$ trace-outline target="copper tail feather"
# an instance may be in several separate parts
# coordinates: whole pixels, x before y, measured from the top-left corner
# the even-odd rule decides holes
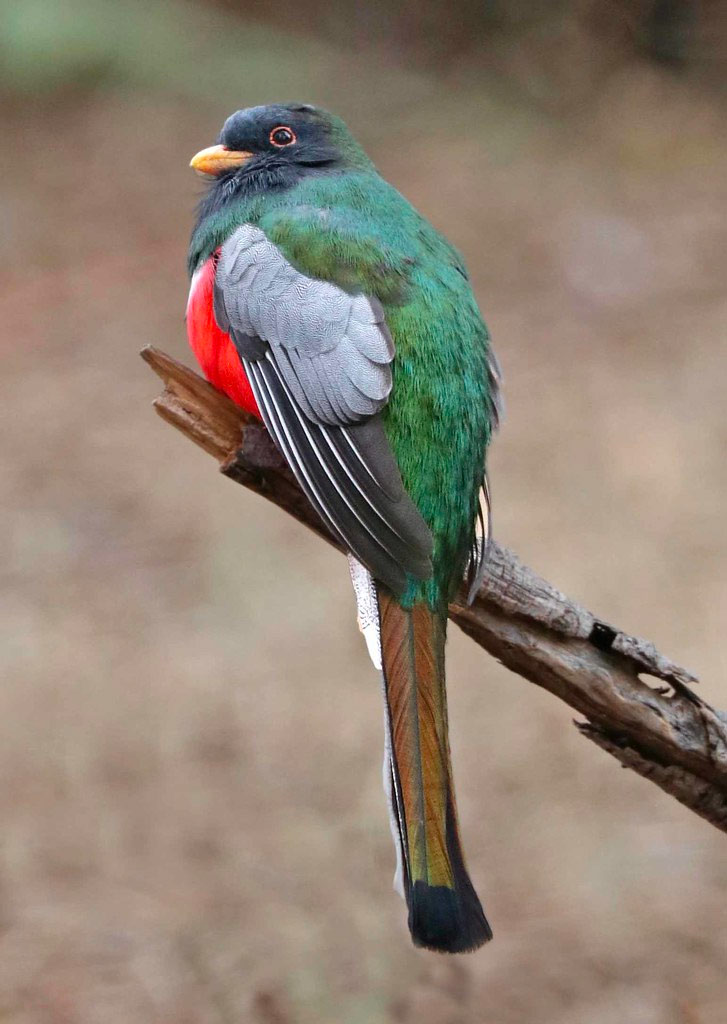
[[[416,945],[439,951],[453,953],[474,950],[493,936],[466,869],[459,836],[448,739],[444,665],[446,618],[430,610],[426,604],[416,604],[410,609],[403,608],[386,588],[378,586],[378,596],[387,720],[391,802],[402,864],[404,893],[408,904],[410,933]]]

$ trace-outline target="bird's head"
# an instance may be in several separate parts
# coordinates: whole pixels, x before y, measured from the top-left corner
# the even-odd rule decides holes
[[[225,121],[217,144],[198,152],[191,161],[192,168],[227,185],[244,187],[246,181],[252,185],[254,179],[261,179],[262,186],[290,183],[315,169],[330,170],[370,166],[370,162],[343,122],[332,114],[309,105],[292,103],[260,106],[237,111]]]

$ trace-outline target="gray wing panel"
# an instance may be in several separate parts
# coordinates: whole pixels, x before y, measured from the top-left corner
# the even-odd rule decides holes
[[[362,423],[336,427],[311,421],[297,403],[272,355],[268,353],[267,358],[257,361],[242,360],[253,392],[266,424],[311,502],[342,545],[367,567],[374,577],[399,595],[406,589],[408,573],[422,580],[431,576],[432,535],[404,488],[400,474],[378,415]]]
[[[282,377],[306,415],[320,423],[355,423],[374,415],[386,402],[391,389],[394,349],[380,302],[361,294],[350,294],[332,283],[307,277],[294,268],[258,227],[243,225],[224,243],[218,260],[215,283],[215,312],[219,325],[240,339],[257,337],[269,343]],[[243,343],[240,347],[247,358],[261,358]]]
[[[391,390],[394,348],[379,302],[362,294],[351,294],[332,284],[306,277],[294,268],[260,230],[249,225],[239,228],[223,247],[217,262],[214,293],[214,313],[219,326],[229,333],[239,353],[264,421],[309,499],[333,534],[376,578],[398,594],[406,589],[408,576],[426,580],[431,574],[432,534],[405,489],[379,415]]]

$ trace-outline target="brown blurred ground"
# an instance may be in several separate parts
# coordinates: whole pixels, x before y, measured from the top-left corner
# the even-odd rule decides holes
[[[294,96],[335,106],[361,134],[383,172],[464,251],[506,375],[508,416],[491,458],[497,535],[555,583],[622,627],[643,634],[702,676],[704,697],[727,707],[723,644],[727,605],[725,355],[727,247],[724,102],[702,84],[634,57],[603,78],[586,105],[555,116],[510,82],[453,69],[447,81],[396,67],[390,58],[340,56],[320,43],[286,66],[278,93],[274,51],[263,80],[240,69],[239,86],[227,74],[218,103],[179,91],[110,82],[3,100],[2,232],[2,466],[5,489],[0,534],[5,540],[0,703],[0,1019],[15,1024],[228,1024],[340,1024],[724,1024],[727,1001],[727,849],[725,837],[579,739],[566,708],[491,662],[453,629],[449,663],[454,758],[468,859],[497,934],[495,943],[469,958],[445,959],[410,948],[402,905],[391,889],[393,858],[380,783],[382,728],[378,684],[357,631],[344,561],[286,518],[217,475],[210,461],[157,419],[149,406],[157,386],[136,351],[151,342],[189,361],[183,330],[185,244],[198,187],[185,166],[233,106]]]

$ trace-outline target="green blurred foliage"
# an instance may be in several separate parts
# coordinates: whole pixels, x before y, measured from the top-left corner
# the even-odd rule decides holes
[[[21,95],[114,83],[175,92],[200,99],[238,96],[245,83],[254,81],[258,92],[293,97],[302,82],[324,94],[346,90],[347,63],[363,57],[370,62],[400,63],[402,96],[421,90],[421,72],[454,79],[464,71],[504,74],[539,101],[562,99],[601,80],[604,69],[635,53],[678,66],[699,67],[703,57],[718,58],[726,20],[714,1],[696,7],[692,0],[640,0],[634,3],[593,0],[518,0],[514,3],[468,0],[362,4],[350,0],[334,5],[322,0],[273,0],[263,8],[246,0],[193,3],[177,0],[146,4],[140,0],[65,0],[54,4],[43,0],[5,0],[0,9],[0,91]],[[340,56],[340,74],[331,79],[331,48]],[[718,59],[716,81],[722,81]]]
[[[290,50],[267,28],[245,25],[221,11],[181,2],[151,4],[133,0],[68,0],[64,4],[49,5],[43,0],[22,0],[7,4],[3,14],[0,44],[0,81],[7,90],[40,92],[80,84],[121,83],[217,98],[227,83],[236,81],[241,74],[261,82],[267,79],[284,93],[294,84],[286,78],[286,68],[294,68],[297,60],[316,61],[315,44],[308,44],[303,54],[289,42]],[[245,53],[245,67],[241,68],[240,53]]]

